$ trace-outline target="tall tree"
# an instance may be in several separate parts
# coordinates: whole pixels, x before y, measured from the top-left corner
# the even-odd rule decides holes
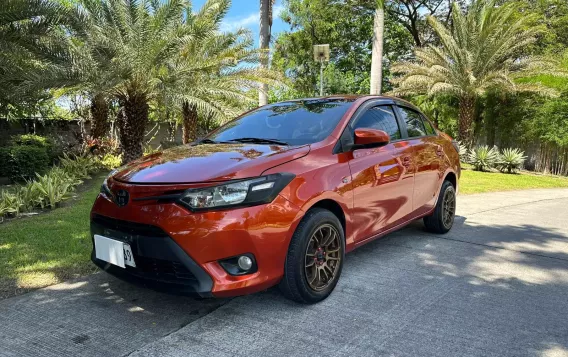
[[[431,45],[415,50],[416,61],[399,63],[392,68],[403,75],[395,81],[400,86],[393,91],[398,95],[411,94],[425,94],[433,95],[445,93],[455,96],[459,101],[458,138],[468,145],[473,143],[473,124],[477,99],[492,87],[510,91],[535,90],[546,91],[541,86],[529,84],[518,84],[514,78],[542,70],[550,63],[542,59],[529,56],[526,52],[527,47],[535,42],[540,28],[531,25],[535,18],[530,15],[517,18],[514,6],[509,3],[497,7],[495,0],[475,0],[465,14],[454,2],[452,13],[453,28],[449,29],[432,16],[428,18],[429,23],[436,35],[440,45],[436,46]]]
[[[274,0],[260,0],[260,17],[259,40],[260,48],[263,52],[261,62],[261,67],[267,69],[269,61],[269,48],[271,36],[271,29],[273,17],[273,8]],[[261,84],[259,91],[259,107],[268,104],[268,84]]]
[[[370,82],[370,94],[375,95],[381,94],[382,84],[382,75],[383,47],[384,25],[384,19],[385,15],[384,8],[384,0],[377,0],[376,8],[374,16],[373,36],[371,69]]]
[[[272,67],[281,71],[291,78],[296,96],[312,96],[317,92],[320,66],[313,59],[313,44],[329,43],[331,52],[330,61],[324,71],[325,92],[330,94],[343,93],[351,93],[368,94],[370,89],[370,81],[374,14],[376,9],[376,0],[352,0],[348,1],[326,0],[290,0],[285,2],[285,9],[280,15],[283,20],[290,25],[291,31],[279,34],[273,46]],[[387,16],[385,22],[383,77],[389,78],[389,65],[393,61],[411,54],[412,38],[404,27]],[[389,84],[383,80],[383,85]]]
[[[84,7],[95,25],[91,27],[86,47],[100,70],[101,80],[105,82],[105,88],[109,88],[108,92],[117,99],[120,109],[117,121],[121,146],[123,153],[123,162],[129,162],[143,155],[142,143],[149,113],[149,102],[159,95],[161,78],[169,60],[178,54],[184,42],[200,35],[195,31],[191,31],[187,28],[181,28],[186,2],[182,0],[172,0],[164,2],[149,0],[135,0],[131,1],[119,0],[84,0]]]
[[[437,17],[442,23],[447,25],[451,16],[452,8],[452,3],[457,2],[461,6],[465,4],[466,0],[391,0],[385,4],[388,15],[403,26],[411,35],[415,45],[419,48],[430,41],[426,18],[429,16]]]

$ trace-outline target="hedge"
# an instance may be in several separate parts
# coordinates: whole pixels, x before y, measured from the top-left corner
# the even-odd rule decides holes
[[[7,148],[8,158],[5,162],[7,176],[13,181],[20,181],[35,178],[37,173],[40,174],[44,174],[48,169],[50,165],[50,162],[48,154],[45,148],[33,146],[14,146]]]

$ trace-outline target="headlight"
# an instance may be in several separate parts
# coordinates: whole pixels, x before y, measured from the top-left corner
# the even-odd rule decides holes
[[[112,199],[113,197],[113,195],[108,186],[108,179],[114,175],[117,171],[116,169],[110,172],[104,180],[101,186],[101,193],[105,194],[108,198]]]
[[[271,202],[286,185],[291,182],[295,175],[286,173],[263,176],[252,179],[233,181],[220,185],[186,190],[179,199],[178,202],[183,205],[194,211],[233,207],[238,206],[250,206],[267,203]]]

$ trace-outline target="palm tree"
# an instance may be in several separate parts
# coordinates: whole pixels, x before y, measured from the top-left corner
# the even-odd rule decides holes
[[[74,75],[71,70],[73,58],[69,50],[71,35],[82,31],[84,16],[73,7],[61,5],[57,2],[46,0],[3,0],[0,9],[0,111],[5,111],[12,105],[28,101],[32,102],[40,96],[49,88],[66,86],[74,83]]]
[[[226,0],[216,0],[207,2],[198,13],[186,16],[184,27],[195,27],[197,23],[202,29],[202,36],[192,38],[185,42],[179,55],[169,64],[167,75],[161,79],[162,90],[172,103],[180,103],[182,118],[183,142],[187,143],[197,139],[198,118],[201,117],[220,122],[224,121],[235,116],[244,109],[254,106],[256,100],[250,96],[256,92],[259,83],[272,83],[279,82],[279,75],[267,69],[259,67],[263,52],[253,48],[254,42],[249,31],[241,29],[234,32],[224,33],[218,32],[221,22],[229,8],[230,2]]]
[[[269,53],[269,47],[271,36],[271,29],[273,18],[273,10],[274,0],[260,0],[260,19],[259,38],[260,48],[263,52],[261,63],[262,68],[268,69]],[[268,84],[261,84],[259,91],[259,107],[268,104]]]
[[[142,144],[149,113],[149,102],[159,95],[160,85],[160,78],[167,69],[168,61],[179,52],[184,42],[200,35],[198,28],[181,27],[187,3],[183,0],[158,1],[150,0],[84,0],[84,6],[94,24],[88,28],[90,32],[85,46],[90,52],[90,56],[97,64],[101,76],[98,80],[103,83],[109,94],[116,98],[120,108],[117,120],[120,141],[123,152],[123,162],[129,162],[142,156],[143,151]]]
[[[470,147],[473,143],[473,134],[472,125],[474,120],[476,100],[490,88],[512,91],[528,90],[545,91],[541,86],[515,83],[514,79],[532,72],[543,71],[550,63],[543,59],[523,55],[527,47],[535,41],[539,29],[530,25],[534,19],[531,15],[516,16],[514,4],[507,4],[496,6],[496,0],[475,0],[465,15],[454,2],[452,12],[452,28],[448,29],[432,16],[427,19],[439,39],[439,46],[432,45],[415,50],[416,61],[395,64],[392,70],[403,75],[394,82],[400,86],[394,90],[395,94],[402,95],[427,94],[431,96],[444,93],[456,96],[459,102],[458,138]]]
[[[235,116],[244,109],[253,107],[257,102],[253,96],[259,83],[275,83],[279,81],[279,75],[271,71],[257,67],[261,57],[260,51],[253,48],[254,42],[249,31],[241,29],[233,33],[214,33],[186,48],[175,67],[170,73],[171,82],[176,84],[164,85],[170,88],[172,102],[182,102],[182,116],[183,142],[187,143],[197,138],[197,121],[199,116],[215,120],[220,123]]]
[[[377,0],[377,6],[375,11],[374,20],[373,36],[372,55],[370,82],[370,94],[374,95],[381,94],[382,80],[382,70],[383,48],[384,24],[384,0]]]

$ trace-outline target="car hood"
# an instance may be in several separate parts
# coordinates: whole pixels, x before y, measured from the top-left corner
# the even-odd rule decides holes
[[[310,149],[309,145],[297,146],[263,145],[251,144],[203,144],[199,145],[183,145],[156,153],[135,161],[117,170],[113,177],[116,180],[130,183],[151,184],[186,183],[194,183],[210,181],[220,181],[258,176],[268,169],[299,158],[308,154]]]

